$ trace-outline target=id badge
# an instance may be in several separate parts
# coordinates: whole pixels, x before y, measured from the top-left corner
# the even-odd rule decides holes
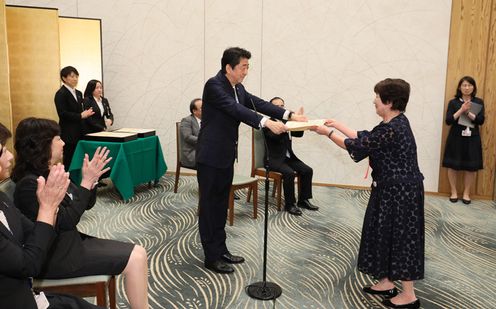
[[[466,129],[462,131],[462,136],[466,137],[470,137],[471,135],[471,131],[469,127],[466,127]]]
[[[49,307],[49,303],[44,293],[42,292],[41,291],[38,295],[34,295],[35,299],[38,309],[46,309]]]

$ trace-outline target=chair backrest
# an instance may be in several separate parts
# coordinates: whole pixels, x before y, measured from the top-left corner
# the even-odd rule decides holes
[[[265,150],[264,141],[263,130],[253,129],[252,127],[252,173],[255,169],[260,168],[264,168],[264,160]]]
[[[181,122],[176,122],[176,144],[177,164],[180,165],[181,163],[181,155],[182,143],[180,133],[180,126]]]

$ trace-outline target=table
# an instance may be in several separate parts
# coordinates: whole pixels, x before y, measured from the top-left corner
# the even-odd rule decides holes
[[[97,147],[107,147],[110,151],[109,155],[113,158],[109,163],[110,169],[110,178],[123,199],[127,200],[134,195],[134,186],[152,181],[158,181],[163,174],[167,171],[167,166],[163,156],[161,145],[157,136],[151,136],[127,142],[108,142],[80,140],[77,146],[69,169],[70,173],[70,177],[73,182],[79,184],[81,180],[81,170],[85,153],[88,153],[91,159]]]

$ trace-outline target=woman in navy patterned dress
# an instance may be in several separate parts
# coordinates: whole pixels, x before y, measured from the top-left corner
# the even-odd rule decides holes
[[[357,268],[362,272],[370,275],[379,280],[375,285],[362,288],[367,293],[385,296],[384,305],[394,308],[420,308],[420,301],[416,298],[413,285],[415,280],[424,279],[424,198],[423,177],[418,166],[416,144],[409,122],[404,113],[409,97],[410,87],[406,81],[399,79],[385,79],[373,87],[376,94],[374,102],[376,113],[384,120],[371,131],[356,131],[335,120],[327,120],[326,125],[314,128],[317,133],[327,136],[340,147],[347,150],[353,160],[357,162],[368,157],[372,170],[372,189],[364,220]],[[399,295],[393,282],[401,279],[402,291]],[[334,134],[335,129],[345,135]]]

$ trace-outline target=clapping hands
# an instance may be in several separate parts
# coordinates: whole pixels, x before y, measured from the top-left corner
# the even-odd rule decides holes
[[[65,172],[63,165],[59,163],[51,167],[49,174],[46,180],[41,175],[37,180],[37,188],[36,193],[39,205],[38,217],[37,220],[53,225],[55,220],[55,215],[59,206],[65,195],[70,182],[69,177],[69,173]]]
[[[98,147],[95,152],[92,159],[90,161],[88,154],[85,154],[82,169],[82,177],[81,186],[89,190],[93,189],[101,175],[110,170],[110,167],[105,167],[112,159],[112,157],[108,157],[110,151],[105,147]]]

